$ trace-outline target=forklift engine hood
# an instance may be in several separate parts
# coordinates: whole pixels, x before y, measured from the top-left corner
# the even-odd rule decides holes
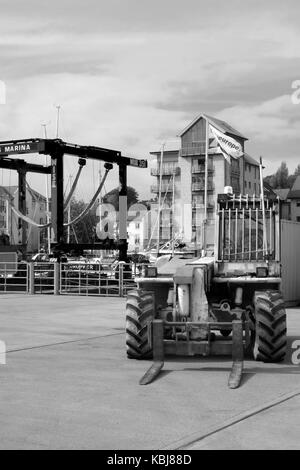
[[[172,277],[176,274],[177,276],[181,272],[188,272],[183,268],[189,266],[188,271],[190,270],[192,273],[192,269],[197,266],[206,265],[212,269],[214,265],[214,257],[192,258],[184,258],[179,256],[175,256],[171,259],[167,257],[159,263],[160,258],[157,264],[157,269],[158,277],[162,276],[165,277]]]

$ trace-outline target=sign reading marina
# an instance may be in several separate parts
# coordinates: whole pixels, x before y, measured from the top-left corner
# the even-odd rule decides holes
[[[0,156],[5,156],[15,154],[33,153],[37,153],[42,150],[41,147],[41,142],[39,141],[14,141],[10,142],[1,142],[0,145]]]

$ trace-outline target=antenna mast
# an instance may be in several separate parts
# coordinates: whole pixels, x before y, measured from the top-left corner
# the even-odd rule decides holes
[[[61,106],[59,105],[56,106],[57,112],[56,127],[56,138],[60,137],[59,136],[59,124],[60,112]]]

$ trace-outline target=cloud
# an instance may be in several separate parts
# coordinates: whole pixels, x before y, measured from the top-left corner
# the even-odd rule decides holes
[[[7,92],[7,105],[0,108],[0,140],[42,136],[42,122],[47,123],[48,137],[55,137],[56,110],[55,105],[61,104],[60,135],[64,140],[84,145],[93,145],[120,150],[125,155],[148,159],[150,151],[157,143],[163,129],[175,128],[180,120],[180,113],[171,113],[165,110],[158,111],[152,104],[153,90],[147,82],[141,83],[139,79],[133,83],[132,78],[126,79],[109,76],[93,76],[66,74],[55,74],[15,80],[11,80]],[[150,180],[150,174],[148,170],[130,170],[134,176],[134,183],[143,197],[149,196]],[[91,183],[92,176],[90,172],[85,179],[86,197],[91,197],[93,189]],[[39,182],[39,177],[32,176],[31,181],[38,185],[37,189],[42,190],[44,185]],[[116,176],[113,181],[113,186],[118,184]],[[158,100],[160,91],[156,90]],[[31,157],[30,162],[38,157]]]
[[[247,148],[270,156],[270,166],[280,160],[288,147],[290,162],[297,157],[299,117],[299,107],[290,105],[291,81],[300,79],[299,34],[297,19],[300,8],[299,2],[288,0],[283,4],[277,0],[243,2],[239,0],[200,2],[196,0],[155,0],[151,2],[143,0],[89,0],[83,4],[77,0],[43,1],[32,0],[11,2],[3,0],[0,21],[1,79],[7,82],[7,104],[0,107],[0,139],[41,136],[41,122],[48,122],[49,137],[55,136],[56,104],[62,105],[61,124],[61,135],[65,140],[81,144],[97,145],[120,150],[124,153],[144,158],[164,141],[171,140],[199,113],[206,112],[222,117],[251,138]],[[130,179],[144,198],[149,196],[150,176],[148,171],[130,170]],[[93,189],[90,182],[94,177],[91,171],[84,180],[87,198]],[[68,168],[72,167],[72,160],[68,160]]]
[[[300,117],[299,108],[292,103],[291,95],[283,95],[270,100],[265,101],[257,105],[244,106],[240,105],[225,109],[217,115],[224,120],[230,120],[232,124],[241,127],[241,122],[243,127],[243,132],[253,140],[260,142],[266,142],[270,140],[274,141],[292,139],[297,139],[299,135]]]

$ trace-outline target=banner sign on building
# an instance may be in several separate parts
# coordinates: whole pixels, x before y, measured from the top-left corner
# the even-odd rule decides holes
[[[241,157],[244,153],[242,149],[242,145],[235,139],[219,131],[215,128],[210,125],[210,130],[213,135],[216,139],[224,156],[229,163],[230,163],[230,157],[237,158]]]

